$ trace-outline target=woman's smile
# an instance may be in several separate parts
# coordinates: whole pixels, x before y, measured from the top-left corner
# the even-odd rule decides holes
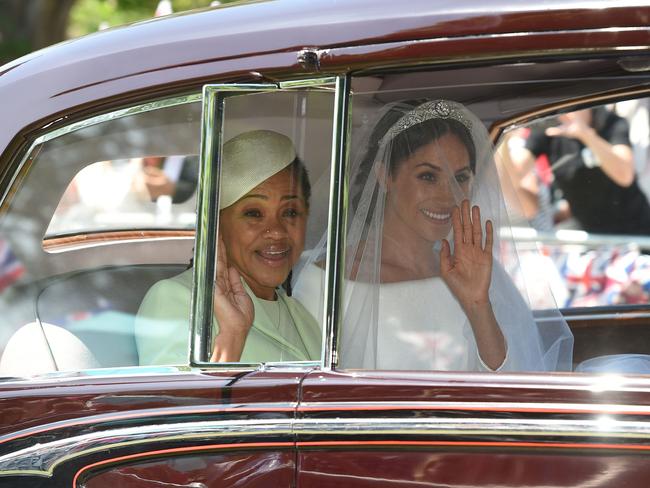
[[[451,211],[447,210],[443,211],[426,208],[421,208],[420,211],[423,215],[436,224],[449,224],[451,217]]]
[[[269,246],[269,247],[261,249],[255,251],[255,254],[262,260],[265,265],[273,267],[279,267],[286,266],[291,254],[291,246]]]

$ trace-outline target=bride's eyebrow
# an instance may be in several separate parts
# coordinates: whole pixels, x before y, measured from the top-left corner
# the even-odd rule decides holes
[[[421,167],[425,167],[429,168],[434,171],[441,172],[442,168],[434,164],[426,162],[423,162],[418,164],[414,167],[418,168]],[[454,174],[457,174],[462,173],[467,171],[471,171],[471,167],[468,165],[456,171]]]
[[[438,171],[439,173],[443,169],[438,166],[431,163],[425,162],[415,165],[417,166],[415,167],[418,168],[422,166],[427,167],[435,171]]]

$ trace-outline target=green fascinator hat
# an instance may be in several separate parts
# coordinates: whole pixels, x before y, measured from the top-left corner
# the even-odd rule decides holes
[[[243,133],[227,141],[223,146],[220,201],[219,209],[223,209],[232,205],[258,185],[288,166],[296,159],[296,153],[292,141],[286,136],[270,130],[256,130]]]

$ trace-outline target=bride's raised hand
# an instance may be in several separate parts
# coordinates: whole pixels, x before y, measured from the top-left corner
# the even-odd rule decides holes
[[[452,223],[454,243],[454,250],[452,254],[448,240],[443,240],[440,256],[441,264],[441,276],[449,288],[465,310],[486,304],[490,301],[488,294],[491,278],[493,262],[492,250],[493,240],[493,227],[491,221],[486,222],[486,231],[485,245],[483,245],[483,234],[479,207],[475,206],[471,208],[468,200],[463,200],[460,207],[455,207],[452,212]]]
[[[219,237],[217,257],[217,269],[213,301],[214,314],[219,326],[219,332],[216,339],[211,360],[215,362],[234,361],[239,361],[247,335],[253,323],[254,317],[254,306],[252,300],[243,286],[241,275],[235,267],[228,265],[226,250],[223,240]]]
[[[463,200],[460,209],[456,206],[452,212],[452,222],[454,241],[454,251],[452,255],[448,240],[443,240],[441,252],[441,276],[464,310],[472,327],[479,354],[485,365],[494,371],[505,362],[507,347],[505,339],[496,320],[489,298],[489,291],[493,262],[492,250],[493,244],[493,227],[491,221],[486,221],[485,232],[485,243],[483,247],[483,234],[479,207],[470,208],[469,200]]]

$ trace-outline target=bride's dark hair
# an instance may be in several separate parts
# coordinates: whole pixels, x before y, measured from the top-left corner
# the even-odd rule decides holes
[[[401,163],[421,147],[438,140],[446,134],[453,134],[458,138],[468,151],[471,171],[475,173],[476,167],[476,149],[469,130],[464,124],[457,120],[450,118],[431,118],[410,127],[398,133],[386,143],[384,138],[388,131],[408,112],[427,102],[427,100],[413,100],[394,103],[376,124],[368,141],[367,149],[362,159],[355,179],[352,183],[352,193],[351,200],[352,208],[356,208],[361,196],[362,190],[382,147],[382,142],[389,147],[389,152],[386,156],[387,172],[388,176],[394,176],[398,170]]]

